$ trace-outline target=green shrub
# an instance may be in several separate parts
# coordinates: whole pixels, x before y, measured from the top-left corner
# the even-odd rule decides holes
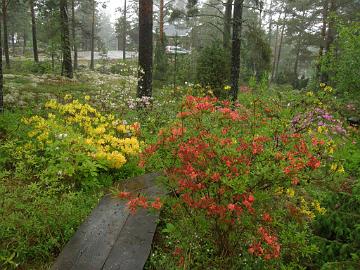
[[[213,90],[215,95],[219,97],[219,96],[224,95],[224,86],[229,85],[230,73],[230,67],[229,58],[230,60],[229,52],[223,49],[222,45],[218,42],[215,42],[210,45],[202,49],[199,56],[197,66],[197,81],[205,87],[209,87]]]
[[[30,74],[28,73],[40,75],[54,72],[59,73],[61,72],[61,67],[58,62],[57,62],[55,66],[55,70],[54,71],[52,65],[51,61],[47,60],[41,61],[37,63],[32,60],[28,59],[24,60],[22,60],[12,61],[11,68],[11,70],[5,70],[5,73],[7,73]]]
[[[102,172],[115,172],[140,152],[140,145],[135,135],[137,131],[136,125],[128,125],[117,119],[112,115],[103,115],[94,108],[75,99],[71,101],[71,96],[67,95],[65,99],[65,104],[59,103],[55,100],[51,100],[45,104],[48,114],[44,117],[36,115],[22,120],[29,129],[27,142],[19,142],[18,146],[13,149],[14,154],[19,156],[19,163],[31,171],[35,164],[39,179],[46,182],[52,181],[74,185],[79,188],[91,188],[104,185],[101,181],[104,177],[99,177]]]
[[[340,93],[346,93],[346,92],[359,95],[360,83],[360,73],[359,69],[360,63],[360,22],[354,22],[349,25],[344,24],[340,22],[337,30],[339,34],[336,41],[336,45],[331,50],[322,60],[321,65],[321,71],[328,75],[329,83],[335,86]]]
[[[173,196],[166,197],[164,202],[169,204],[168,219],[162,231],[165,240],[162,247],[157,250],[154,260],[174,268],[185,265],[192,269],[202,269],[207,268],[220,269],[224,263],[231,269],[298,269],[307,263],[317,250],[315,246],[309,242],[310,236],[309,224],[316,215],[321,215],[326,211],[317,200],[317,194],[313,191],[325,186],[324,181],[318,180],[320,176],[329,172],[330,164],[333,160],[326,129],[318,129],[317,117],[310,116],[312,123],[300,130],[297,126],[289,128],[294,112],[289,115],[277,106],[277,101],[264,100],[258,96],[247,95],[247,101],[244,93],[241,104],[222,101],[216,98],[187,96],[177,120],[158,134],[158,141],[145,149],[141,160],[151,168],[165,171],[164,185]],[[130,206],[143,206],[136,197],[128,202]],[[329,119],[333,119],[319,109],[319,114]],[[282,115],[275,119],[268,115]],[[334,174],[328,174],[329,182]],[[309,124],[305,118],[302,122]]]
[[[157,39],[155,47],[154,60],[154,64],[153,79],[158,81],[162,84],[163,84],[167,81],[168,77],[168,57],[165,52],[165,44],[162,44],[159,39],[158,41]]]
[[[101,196],[102,192],[66,192],[61,195],[55,195],[59,191],[51,186],[45,187],[36,183],[28,179],[27,183],[16,179],[0,175],[0,269],[14,269],[20,266],[24,269],[40,269],[39,264],[45,264],[52,260],[57,255],[98,201]],[[30,176],[26,174],[18,177],[26,178]],[[38,267],[31,268],[34,263]]]
[[[137,76],[137,70],[136,66],[133,62],[129,61],[124,61],[126,62],[120,61],[116,62],[118,63],[112,64],[110,66],[110,72],[114,74],[118,74],[124,76]]]

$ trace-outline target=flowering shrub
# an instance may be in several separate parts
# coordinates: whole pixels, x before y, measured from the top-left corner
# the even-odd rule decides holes
[[[251,257],[270,262],[280,258],[282,249],[280,235],[286,229],[279,225],[293,222],[301,227],[316,216],[325,212],[316,199],[311,196],[307,189],[313,187],[319,180],[319,170],[329,170],[326,136],[320,133],[297,133],[288,125],[283,125],[283,120],[272,117],[274,112],[271,105],[256,98],[249,107],[239,103],[232,104],[228,101],[220,101],[216,98],[187,96],[177,121],[168,128],[159,131],[157,143],[147,147],[141,155],[140,165],[147,165],[159,169],[164,169],[166,176],[165,184],[174,196],[169,201],[174,215],[182,211],[195,223],[202,219],[206,222],[206,232],[204,237],[211,238],[214,253],[225,255],[241,254],[251,260]],[[177,239],[176,254],[180,259],[180,263],[184,263],[186,251],[182,253],[178,250],[190,249],[189,245],[181,245],[181,239]],[[138,197],[128,202],[132,209],[137,206],[142,207]],[[300,248],[307,241],[303,243],[287,243]]]
[[[98,174],[102,171],[112,169],[114,170],[119,169],[132,157],[137,155],[140,150],[140,144],[138,140],[135,136],[139,129],[139,124],[129,125],[121,120],[115,119],[115,116],[110,114],[106,115],[100,113],[94,108],[87,104],[83,104],[78,100],[72,100],[72,96],[66,95],[64,103],[60,103],[53,99],[49,101],[45,104],[48,114],[44,117],[38,115],[23,119],[24,123],[29,126],[28,136],[31,140],[26,144],[23,151],[18,149],[21,154],[27,156],[35,156],[44,161],[46,167],[42,177],[49,178],[62,179],[73,181],[78,186],[86,187],[99,185]],[[90,96],[86,96],[84,100],[89,100]]]

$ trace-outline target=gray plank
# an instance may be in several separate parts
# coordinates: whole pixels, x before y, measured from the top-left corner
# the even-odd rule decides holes
[[[160,212],[156,211],[151,213],[147,210],[141,209],[135,214],[129,216],[121,231],[117,240],[106,261],[102,270],[132,270],[143,269],[151,250],[151,246],[157,225],[157,220],[159,216]],[[141,193],[145,194],[151,199],[163,194],[163,191],[154,185],[152,186],[149,185],[146,189],[141,190]]]
[[[66,245],[53,266],[51,270],[68,270],[72,269],[80,270],[84,269],[85,270],[100,269],[105,261],[125,222],[129,214],[124,202],[121,201],[108,195],[103,198],[85,222],[81,225],[76,233]]]
[[[155,179],[161,174],[157,173],[149,173],[151,174],[146,174],[141,176],[135,177],[131,179],[127,180],[122,183],[120,183],[119,188],[123,190],[134,192],[142,192],[142,193],[147,189],[152,187],[155,186]]]
[[[103,267],[102,270],[139,270],[143,269],[151,250],[151,246],[156,229],[159,212],[155,213],[150,213],[146,210],[142,209],[135,214],[129,216],[120,234]]]
[[[151,214],[145,210],[141,210],[135,215],[129,215],[129,211],[126,207],[126,202],[107,195],[101,201],[67,244],[53,265],[52,270],[89,270],[112,269],[142,269],[150,252],[152,240],[156,229],[156,223],[159,213]],[[155,186],[155,180],[159,173],[152,173],[130,179],[122,183],[120,188],[135,193],[141,193],[151,197],[159,196],[163,193]]]

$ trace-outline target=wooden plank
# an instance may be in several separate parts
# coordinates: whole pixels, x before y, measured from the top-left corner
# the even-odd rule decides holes
[[[152,241],[156,228],[156,221],[158,218],[159,212],[150,214],[147,210],[140,210],[134,215],[129,215],[129,211],[126,207],[126,202],[107,195],[100,202],[85,222],[81,225],[76,233],[64,248],[51,269],[54,270],[108,270],[127,269],[131,270],[142,269],[149,255]],[[159,174],[153,173],[130,179],[121,184],[121,189],[137,193],[142,193],[149,197],[159,196],[162,192],[155,185],[155,179]]]
[[[142,270],[150,253],[153,239],[156,229],[159,216],[159,212],[150,213],[148,210],[140,209],[134,214],[129,216],[126,222],[103,267],[102,270]],[[141,193],[153,198],[164,193],[156,186],[147,185],[147,188],[142,190]]]
[[[148,210],[141,209],[135,214],[129,216],[120,234],[103,267],[102,270],[139,270],[143,269],[151,250],[151,246],[156,229],[157,224],[156,224],[159,214],[158,212],[150,214]]]
[[[130,212],[126,208],[125,203],[108,195],[102,199],[97,207],[93,211],[89,217],[81,226],[64,248],[52,268],[54,270],[64,270],[77,269],[75,270],[85,269],[89,270],[94,269],[100,269],[105,261],[124,224]]]
[[[149,173],[151,174],[147,174],[130,179],[127,180],[119,184],[119,189],[126,191],[137,192],[142,193],[146,193],[148,188],[155,186],[155,179],[161,174],[157,173]]]

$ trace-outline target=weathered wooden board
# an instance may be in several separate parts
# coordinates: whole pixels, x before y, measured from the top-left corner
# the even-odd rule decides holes
[[[159,213],[150,213],[145,210],[140,210],[136,215],[130,215],[125,202],[107,195],[100,202],[87,219],[79,228],[75,234],[67,244],[53,265],[52,270],[131,270],[142,269],[149,255],[152,241],[156,228],[156,223]],[[151,197],[161,193],[159,189],[155,186],[155,180],[158,174],[149,174],[127,180],[122,186],[128,191],[143,193]]]
[[[102,270],[118,270],[143,269],[146,261],[150,253],[153,238],[156,228],[156,221],[158,217],[158,214],[151,214],[142,208],[135,216],[130,216],[117,240],[106,261]]]

